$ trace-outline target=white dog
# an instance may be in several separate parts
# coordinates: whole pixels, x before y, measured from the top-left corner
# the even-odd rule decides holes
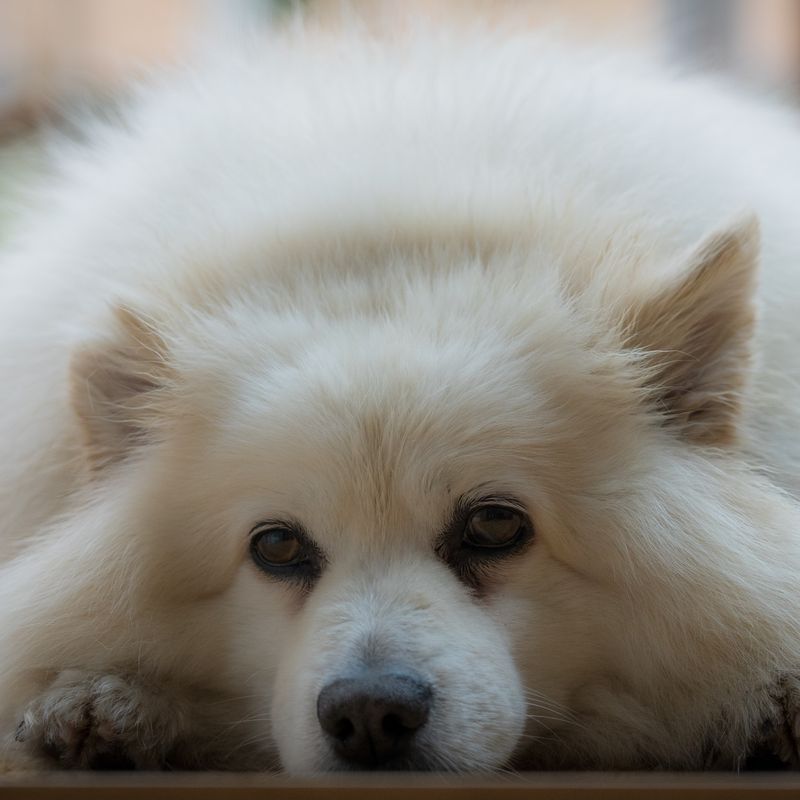
[[[800,670],[800,136],[796,119],[697,80],[675,80],[639,63],[575,53],[529,36],[415,34],[385,42],[354,34],[273,42],[264,53],[222,58],[143,92],[121,124],[96,128],[90,145],[62,154],[60,174],[34,204],[0,265],[0,718],[6,764],[283,768],[294,773],[379,767],[416,769],[738,767],[760,745],[794,759],[795,671]]]

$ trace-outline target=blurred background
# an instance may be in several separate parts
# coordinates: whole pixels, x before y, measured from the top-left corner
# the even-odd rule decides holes
[[[281,25],[290,17],[293,6],[300,5],[315,24],[335,28],[343,4],[338,0],[0,0],[0,202],[8,186],[36,160],[36,130],[56,122],[75,105],[100,104],[141,70],[180,60],[209,37],[223,37],[242,24],[254,28]],[[385,20],[402,5],[403,12],[454,23],[479,17],[514,26],[556,25],[566,37],[649,50],[658,58],[681,67],[720,71],[756,91],[777,94],[800,104],[800,0],[348,0],[347,5],[369,21]]]

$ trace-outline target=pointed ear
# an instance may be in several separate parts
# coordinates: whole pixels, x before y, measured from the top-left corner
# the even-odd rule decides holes
[[[89,464],[93,471],[119,460],[136,446],[148,440],[155,429],[163,403],[165,391],[173,377],[165,342],[150,322],[125,306],[114,309],[114,329],[110,339],[87,346],[75,353],[71,366],[71,394],[73,406],[83,427]]]
[[[756,218],[749,218],[730,228],[713,234],[698,246],[688,259],[688,267],[679,278],[636,306],[626,321],[629,345],[644,351],[648,382],[658,406],[665,414],[665,420],[685,439],[703,444],[727,445],[735,439],[741,392],[747,378],[750,359],[750,343],[755,324],[754,294],[759,248],[759,230]]]

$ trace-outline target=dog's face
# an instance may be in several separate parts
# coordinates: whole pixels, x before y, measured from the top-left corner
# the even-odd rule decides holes
[[[553,501],[545,475],[567,472],[550,462],[541,440],[572,439],[551,407],[570,399],[549,397],[526,359],[476,341],[487,329],[478,321],[474,342],[436,341],[429,330],[417,334],[369,324],[358,336],[316,344],[304,357],[251,382],[231,405],[228,433],[238,444],[211,473],[236,476],[228,486],[247,513],[238,526],[241,542],[250,541],[232,593],[254,610],[253,629],[263,626],[263,604],[275,608],[285,637],[277,661],[265,636],[260,664],[276,664],[277,676],[271,696],[271,726],[285,765],[295,771],[352,766],[403,766],[478,769],[504,764],[518,745],[528,710],[516,659],[528,648],[540,652],[537,685],[555,688],[547,671],[563,671],[564,640],[583,639],[583,650],[594,651],[585,610],[563,609],[557,618],[549,611],[556,593],[583,594],[569,566],[559,560],[556,530],[551,545],[545,533]],[[251,635],[233,645],[248,674],[258,668]],[[559,629],[559,657],[545,656],[549,644],[536,631]]]
[[[141,602],[173,614],[184,635],[178,668],[191,678],[203,673],[234,694],[248,696],[265,749],[275,745],[283,765],[292,772],[355,768],[493,769],[516,763],[642,763],[642,739],[667,740],[672,734],[646,709],[644,684],[673,670],[681,680],[707,655],[700,643],[677,649],[672,638],[694,630],[672,616],[694,586],[664,544],[668,536],[690,561],[707,519],[717,519],[716,483],[695,453],[698,442],[722,443],[730,434],[730,414],[713,401],[728,373],[712,377],[700,362],[709,350],[715,370],[727,354],[745,362],[736,334],[747,321],[752,244],[741,231],[707,243],[687,276],[642,303],[630,318],[603,322],[565,293],[552,269],[531,275],[511,267],[493,277],[477,262],[431,274],[412,261],[402,267],[404,278],[365,289],[359,274],[317,280],[324,302],[296,290],[285,301],[259,300],[257,291],[216,311],[197,313],[167,331],[122,312],[123,341],[89,351],[78,360],[79,411],[87,425],[96,474],[131,475],[127,507],[137,515],[139,556],[147,565]],[[690,347],[690,363],[642,361],[641,352]],[[665,408],[653,410],[652,376],[684,381],[658,396]],[[708,319],[710,311],[721,335],[699,342],[696,327]],[[747,285],[728,299],[718,295],[731,274]],[[133,459],[119,452],[120,432],[137,449]]]

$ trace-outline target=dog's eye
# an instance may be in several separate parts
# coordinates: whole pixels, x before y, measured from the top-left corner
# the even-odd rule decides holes
[[[521,512],[513,508],[499,505],[488,505],[479,508],[472,512],[468,518],[463,537],[463,545],[476,548],[501,548],[506,547],[516,541],[523,531],[526,525],[525,517]]]
[[[270,574],[290,579],[298,578],[307,580],[313,577],[319,570],[319,555],[317,550],[302,533],[287,525],[278,523],[262,523],[251,530],[250,553],[254,561],[261,569]]]
[[[497,566],[503,561],[523,552],[534,539],[533,523],[517,501],[511,498],[499,497],[486,497],[477,501],[464,498],[457,503],[450,523],[442,532],[435,544],[436,553],[462,580],[479,591],[488,585]]]
[[[289,528],[279,527],[271,527],[259,530],[253,535],[251,546],[254,554],[260,562],[266,565],[285,567],[297,563],[302,555],[302,545],[296,533]]]
[[[454,571],[462,581],[478,589],[485,587],[491,578],[493,571],[499,563],[524,551],[534,538],[533,522],[516,501],[509,499],[492,497],[476,502],[460,501],[457,505],[450,523],[442,533],[435,545],[435,551]]]

